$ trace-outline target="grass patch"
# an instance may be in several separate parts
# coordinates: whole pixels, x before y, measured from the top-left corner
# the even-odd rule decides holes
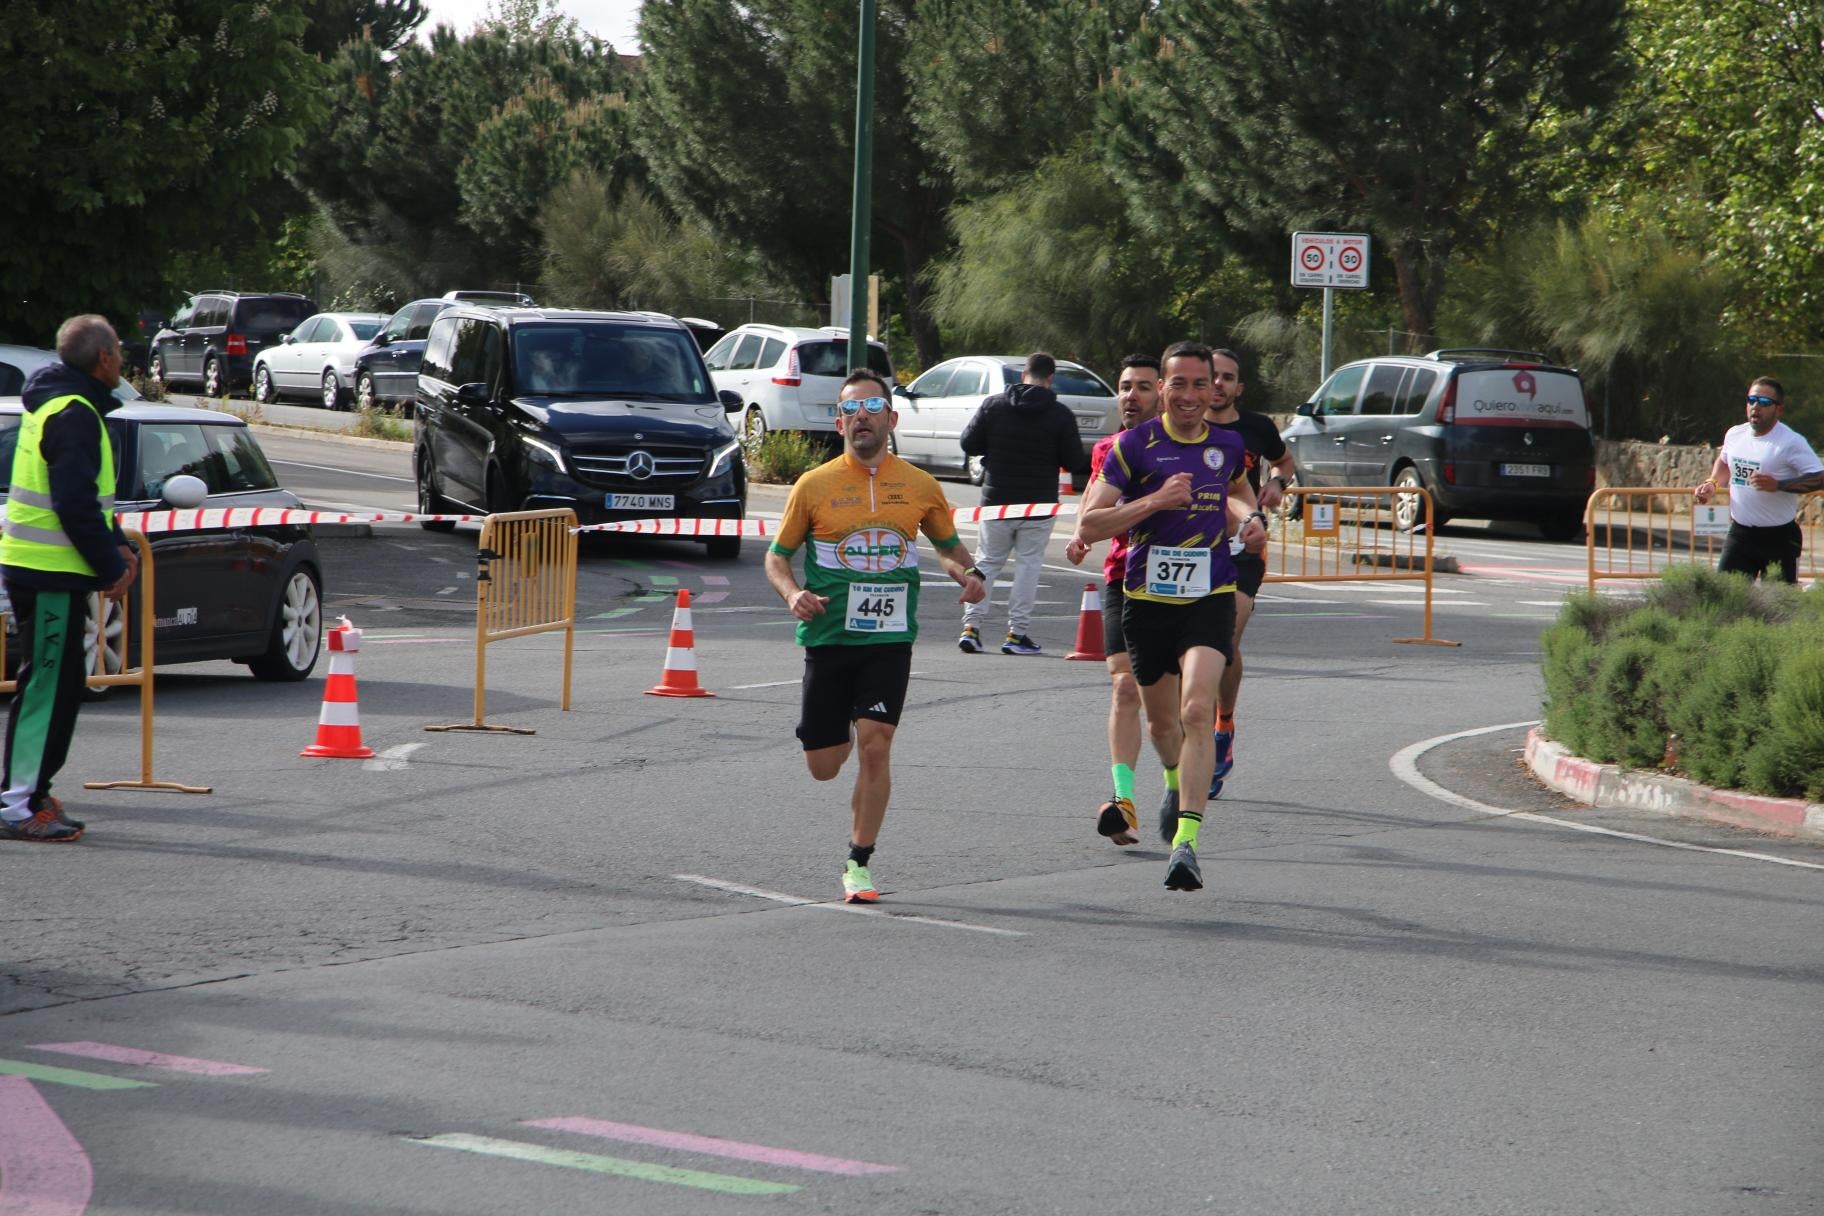
[[[1652,769],[1672,759],[1675,770],[1706,784],[1772,795],[1824,799],[1824,587],[1806,593],[1780,583],[1759,583],[1696,566],[1673,569],[1648,590],[1644,602],[1619,602],[1588,595],[1568,596],[1557,621],[1543,633],[1546,733],[1578,754],[1602,762]]]
[[[377,406],[361,407],[350,433],[362,437],[394,441],[409,442],[413,439],[412,428],[401,418],[389,411]]]
[[[805,473],[828,460],[829,456],[826,445],[803,431],[768,431],[758,445],[748,444],[745,449],[750,479],[757,482],[790,485]]]

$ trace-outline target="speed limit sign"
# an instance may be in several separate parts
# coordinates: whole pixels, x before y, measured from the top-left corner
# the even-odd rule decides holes
[[[1293,237],[1292,286],[1300,287],[1364,289],[1368,287],[1369,236],[1365,234],[1294,232]]]

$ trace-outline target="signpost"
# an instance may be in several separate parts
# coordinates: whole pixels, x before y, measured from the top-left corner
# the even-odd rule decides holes
[[[1370,238],[1367,234],[1296,232],[1292,234],[1291,284],[1295,287],[1320,288],[1324,291],[1320,379],[1327,379],[1332,369],[1333,293],[1336,289],[1363,290],[1367,288]]]
[[[876,0],[859,0],[854,166],[851,225],[850,282],[865,282],[869,278],[871,222],[872,122],[875,67]],[[848,310],[848,355],[850,370],[867,368],[869,324],[868,298],[859,292],[851,292]]]

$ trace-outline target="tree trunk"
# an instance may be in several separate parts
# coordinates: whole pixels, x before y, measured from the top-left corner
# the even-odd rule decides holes
[[[921,232],[899,232],[895,234],[903,255],[907,323],[922,369],[927,369],[942,361],[943,355],[938,325],[929,308],[929,287],[924,278],[932,256],[930,243]]]
[[[1405,345],[1408,352],[1418,352],[1435,343],[1435,313],[1442,282],[1441,269],[1418,244],[1390,244],[1390,258],[1395,269],[1404,326],[1408,332]]]

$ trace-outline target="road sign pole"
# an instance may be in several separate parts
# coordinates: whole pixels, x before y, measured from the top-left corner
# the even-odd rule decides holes
[[[1323,292],[1322,327],[1320,365],[1320,381],[1328,378],[1332,367],[1333,305],[1334,288],[1324,287]]]
[[[848,324],[848,360],[850,371],[868,367],[868,278],[869,274],[871,222],[872,112],[873,107],[876,0],[859,0],[858,58]]]

